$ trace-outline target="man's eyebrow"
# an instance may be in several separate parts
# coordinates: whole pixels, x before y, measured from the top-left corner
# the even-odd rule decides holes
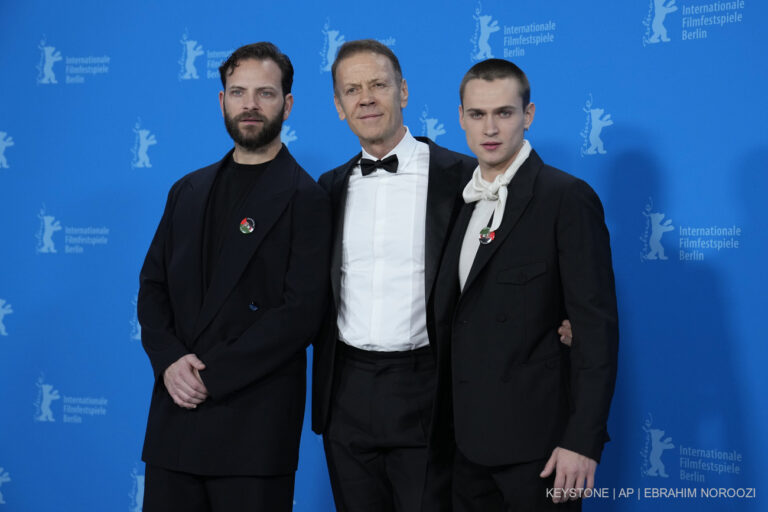
[[[515,110],[518,108],[513,105],[502,105],[504,106],[497,107],[490,109],[491,111],[496,112],[507,110]],[[487,109],[476,107],[466,107],[464,110],[468,112],[474,112],[483,113],[488,111],[489,109]]]

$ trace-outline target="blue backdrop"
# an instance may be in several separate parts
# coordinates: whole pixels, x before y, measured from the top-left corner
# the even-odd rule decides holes
[[[282,136],[296,158],[314,177],[345,161],[360,149],[356,139],[335,114],[329,69],[336,47],[345,40],[376,37],[398,53],[411,92],[404,119],[413,133],[427,135],[451,149],[468,152],[457,114],[459,79],[474,61],[492,56],[511,58],[529,74],[537,114],[529,138],[545,161],[587,180],[602,197],[611,234],[621,320],[620,370],[609,426],[613,441],[607,445],[596,483],[605,495],[587,502],[586,510],[761,510],[767,475],[759,465],[768,453],[766,350],[763,313],[768,282],[759,268],[766,256],[767,133],[765,3],[756,1],[650,0],[574,2],[565,0],[391,1],[385,3],[229,2],[220,7],[203,1],[167,2],[0,2],[0,338],[0,511],[139,511],[145,470],[139,459],[152,381],[135,314],[138,273],[171,184],[185,173],[220,159],[231,146],[220,116],[218,65],[236,46],[270,39],[291,57],[295,68],[295,107]],[[294,506],[297,511],[333,510],[320,439],[305,426]]]

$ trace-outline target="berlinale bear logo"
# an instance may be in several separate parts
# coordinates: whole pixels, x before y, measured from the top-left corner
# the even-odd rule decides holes
[[[11,137],[5,132],[0,131],[0,168],[9,168],[9,167],[5,154],[6,147],[7,148],[15,145],[13,138]]]
[[[678,8],[675,4],[675,0],[650,0],[649,12],[643,24],[647,27],[643,40],[644,46],[648,44],[655,44],[661,42],[671,42],[667,30],[664,24],[667,15],[678,10]]]
[[[44,382],[44,378],[40,376],[37,382],[38,392],[38,397],[35,403],[37,411],[34,419],[38,422],[55,422],[54,416],[51,407],[53,401],[61,398],[59,392],[51,385]]]
[[[330,22],[327,20],[322,30],[322,32],[325,37],[323,49],[320,53],[322,58],[321,65],[321,71],[327,72],[331,71],[332,65],[335,59],[336,54],[339,48],[345,41],[344,35],[340,35],[340,31],[330,29]]]
[[[473,45],[473,50],[471,57],[473,61],[478,61],[494,57],[492,51],[489,40],[491,34],[498,32],[501,28],[498,24],[498,20],[493,20],[491,15],[481,15],[481,7],[478,5],[473,16],[475,20],[475,33],[470,41]]]
[[[54,84],[58,83],[53,70],[53,65],[63,59],[61,52],[57,51],[55,47],[47,45],[44,37],[38,45],[41,53],[40,63],[37,65],[38,73],[37,84]]]
[[[179,75],[180,80],[198,79],[199,78],[195,64],[195,60],[204,53],[203,47],[195,40],[189,39],[186,31],[179,42],[182,44],[182,56],[179,62],[181,69]]]

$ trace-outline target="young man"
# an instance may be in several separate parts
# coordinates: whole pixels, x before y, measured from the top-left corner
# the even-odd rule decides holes
[[[569,510],[580,509],[579,490],[593,487],[595,470],[607,437],[606,425],[616,374],[618,339],[617,311],[608,235],[599,198],[585,182],[544,164],[523,135],[533,122],[535,110],[526,76],[516,65],[502,59],[490,59],[474,65],[461,81],[459,120],[479,164],[463,193],[465,203],[448,242],[434,292],[439,372],[436,414],[432,437],[445,465],[452,463],[452,503],[455,511]],[[576,334],[570,349],[561,344],[554,326],[567,315]]]
[[[169,511],[292,510],[293,488],[304,409],[306,369],[305,349],[315,335],[325,310],[330,232],[330,206],[326,195],[295,161],[280,140],[281,124],[291,114],[293,69],[289,59],[270,43],[257,43],[239,48],[219,69],[224,90],[218,94],[222,113],[235,147],[219,162],[184,176],[170,190],[167,205],[141,271],[138,308],[143,344],[154,370],[155,380],[142,459],[147,463],[144,502],[144,512]]]

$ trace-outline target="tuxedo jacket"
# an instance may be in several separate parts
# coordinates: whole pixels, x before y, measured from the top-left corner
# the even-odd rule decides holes
[[[141,270],[138,311],[143,343],[155,376],[143,453],[144,462],[169,469],[204,475],[275,475],[295,472],[305,403],[306,359],[305,351],[321,324],[328,293],[327,271],[331,228],[328,196],[297,163],[284,146],[243,200],[231,210],[220,255],[211,268],[211,282],[206,291],[202,282],[207,251],[202,245],[208,197],[216,175],[232,153],[217,163],[184,176],[171,187],[164,213]],[[188,353],[195,353],[207,367],[200,374],[210,396],[193,411],[176,406],[164,385],[163,374],[168,366]],[[240,232],[240,221],[248,217],[256,223],[251,233]]]
[[[320,186],[328,192],[332,203],[333,231],[330,271],[331,293],[326,320],[314,345],[313,361],[312,410],[312,429],[318,434],[323,433],[327,425],[336,365],[336,349],[339,336],[337,322],[340,288],[343,237],[347,190],[350,173],[362,157],[360,152],[346,163],[322,175],[319,179]],[[432,301],[435,280],[449,230],[457,215],[461,204],[461,187],[469,178],[476,165],[475,159],[446,149],[423,137],[415,137],[429,146],[429,162],[425,235],[425,294],[427,305]],[[427,328],[431,345],[434,337],[434,322],[427,306]]]
[[[546,165],[533,150],[511,181],[502,222],[490,244],[480,245],[462,292],[459,286],[458,270],[461,246],[475,203],[462,208],[448,243],[435,288],[435,307],[438,353],[438,398],[432,432],[439,437],[452,422],[456,446],[473,462],[488,466],[512,464],[548,458],[557,445],[599,461],[604,442],[608,440],[606,426],[616,375],[618,343],[617,309],[608,234],[601,203],[592,189],[584,181]],[[564,317],[571,320],[574,336],[571,349],[560,343],[557,328]]]

